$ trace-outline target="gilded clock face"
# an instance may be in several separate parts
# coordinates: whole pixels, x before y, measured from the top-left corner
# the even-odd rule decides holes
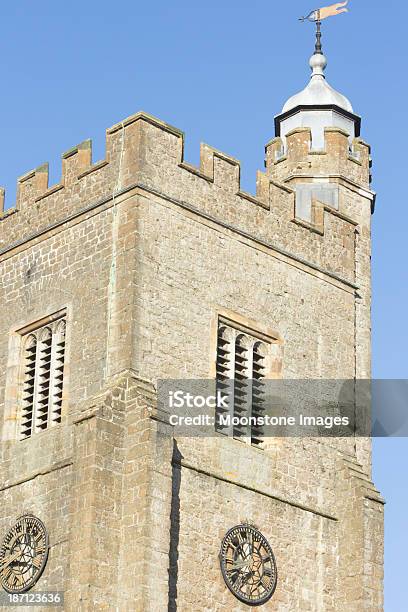
[[[21,593],[30,589],[37,581],[43,572],[48,556],[48,535],[45,527],[41,520],[31,515],[26,515],[19,518],[15,524],[8,532],[3,539],[0,550],[0,583],[5,590],[10,593]]]
[[[277,584],[277,570],[274,555],[271,547],[265,537],[253,526],[246,524],[236,526],[229,530],[222,541],[220,555],[220,560],[222,575],[229,589],[240,601],[253,606],[264,604],[273,594]]]

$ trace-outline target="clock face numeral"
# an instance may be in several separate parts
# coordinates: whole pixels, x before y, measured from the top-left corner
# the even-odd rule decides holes
[[[258,606],[268,601],[275,591],[277,580],[277,570],[274,555],[271,547],[265,537],[253,526],[247,524],[234,527],[227,532],[221,544],[220,559],[221,570],[225,582],[232,593],[241,601],[249,605]]]
[[[26,515],[19,518],[16,523],[6,534],[1,544],[0,553],[0,584],[8,593],[22,593],[28,590],[37,582],[43,571],[47,560],[49,544],[47,531],[41,520],[31,515]]]

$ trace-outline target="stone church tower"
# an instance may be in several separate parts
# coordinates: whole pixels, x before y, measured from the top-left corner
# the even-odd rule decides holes
[[[156,404],[159,379],[269,378],[298,379],[361,379],[370,378],[370,224],[375,195],[370,188],[370,149],[360,138],[360,121],[347,99],[329,86],[324,77],[326,59],[318,49],[311,59],[312,77],[308,87],[287,102],[275,121],[276,137],[266,145],[265,172],[258,171],[255,196],[241,190],[239,161],[206,145],[201,146],[199,168],[183,160],[183,132],[142,112],[106,130],[106,159],[92,164],[90,140],[63,153],[61,183],[49,187],[46,164],[19,178],[16,207],[0,213],[1,309],[0,327],[1,425],[0,491],[0,579],[6,593],[64,591],[64,611],[192,612],[244,611],[259,603],[259,609],[280,612],[354,612],[382,610],[383,500],[371,482],[371,446],[365,437],[264,439],[258,429],[242,440],[217,432],[207,438],[177,437],[167,413]]]

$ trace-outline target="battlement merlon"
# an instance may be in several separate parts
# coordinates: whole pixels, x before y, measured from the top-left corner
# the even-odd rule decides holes
[[[0,217],[4,212],[5,194],[5,189],[1,187],[0,188]]]
[[[104,160],[92,164],[92,144],[88,139],[62,155],[62,174],[61,183],[48,187],[48,165],[45,164],[19,178],[16,208],[0,213],[0,248],[25,240],[36,232],[59,222],[93,204],[110,201],[117,194],[136,187],[148,188],[157,193],[187,202],[227,223],[236,222],[246,230],[251,227],[263,239],[282,233],[282,242],[291,240],[291,233],[312,229],[309,224],[293,226],[295,191],[283,183],[288,175],[286,171],[276,176],[268,165],[266,172],[257,171],[256,194],[252,195],[240,189],[240,161],[205,144],[201,144],[199,168],[184,161],[184,132],[143,112],[139,112],[106,130],[106,155]],[[307,130],[290,134],[287,160],[293,160],[295,150],[306,149]],[[327,130],[327,139],[329,151],[319,157],[333,160],[330,150],[344,146],[344,135],[336,130]],[[315,252],[314,246],[315,238],[306,238],[311,252]],[[275,140],[266,147],[271,154],[279,142]],[[330,207],[324,207],[324,215],[336,213],[338,219],[340,211],[330,211]],[[319,219],[319,232],[324,237],[324,220]],[[272,162],[275,167],[284,168],[285,161]],[[361,144],[362,153],[368,157],[368,148]],[[337,223],[348,223],[346,214]],[[308,154],[312,161],[315,155]],[[5,199],[2,191],[0,197]]]

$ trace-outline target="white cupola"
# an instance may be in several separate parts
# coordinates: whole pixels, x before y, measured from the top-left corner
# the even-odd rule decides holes
[[[297,127],[306,127],[311,129],[312,135],[312,150],[319,150],[324,149],[324,128],[329,127],[340,127],[349,134],[350,144],[354,137],[360,136],[361,118],[354,114],[353,108],[349,100],[343,95],[330,86],[325,77],[324,72],[327,65],[327,60],[321,49],[320,36],[318,35],[315,51],[309,62],[312,72],[310,82],[302,91],[289,98],[279,115],[275,117],[275,135],[282,137],[285,144],[285,135]]]

